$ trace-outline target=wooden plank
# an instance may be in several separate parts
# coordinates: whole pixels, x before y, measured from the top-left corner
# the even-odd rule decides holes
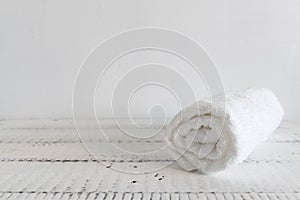
[[[175,165],[166,167],[158,172],[148,172],[150,173],[137,175],[126,173],[126,168],[130,168],[129,163],[122,163],[119,169],[125,170],[123,172],[117,171],[111,168],[107,168],[101,164],[97,163],[46,163],[30,162],[26,163],[14,162],[8,163],[2,162],[0,165],[1,170],[0,173],[0,192],[62,192],[66,191],[71,192],[107,192],[111,191],[120,192],[214,192],[227,192],[231,193],[236,192],[289,192],[291,193],[300,191],[300,185],[299,162],[289,163],[245,163],[226,171],[211,175],[206,175],[184,172]],[[155,173],[164,178],[160,179]]]
[[[102,147],[102,152],[95,157],[91,156],[81,143],[76,143],[10,143],[0,143],[0,162],[46,162],[98,162],[96,161],[105,162],[153,162],[168,161],[172,162],[174,160],[163,150],[153,153],[147,153],[146,149],[150,152],[164,147],[164,143],[127,143],[125,142],[118,147],[124,148],[124,151],[116,151],[111,144],[98,142],[98,145]],[[253,153],[243,162],[271,162],[269,163],[300,161],[300,143],[289,142],[279,143],[269,142],[267,141],[257,146]],[[138,154],[134,151],[137,149],[143,149],[144,152]],[[133,153],[128,153],[127,151],[135,152]]]
[[[42,121],[38,120],[29,120],[21,121],[15,120],[0,121],[0,143],[67,143],[80,142],[78,134],[71,120],[46,120]],[[107,142],[109,137],[111,142],[137,142],[135,143],[142,142],[144,143],[149,142],[162,142],[165,129],[161,129],[161,126],[153,125],[147,128],[141,128],[133,127],[128,125],[126,131],[132,132],[132,135],[137,135],[143,137],[148,136],[155,132],[160,131],[157,136],[146,139],[136,139],[127,136],[119,129],[110,125],[110,121],[106,119],[107,127],[105,130],[106,135],[102,135],[97,127],[93,128],[88,128],[82,129],[83,133],[81,134],[94,135],[98,136],[90,139],[93,141],[102,142]],[[300,142],[300,128],[296,125],[290,123],[284,122],[271,136],[268,141],[271,142]]]
[[[208,200],[212,199],[217,200],[222,200],[226,199],[231,200],[280,200],[299,200],[299,193],[110,193],[112,192],[104,193],[105,192],[97,193],[61,193],[28,193],[0,193],[0,199],[41,199],[48,200],[61,199],[76,200],[109,200],[113,199],[118,200],[123,200],[130,199],[128,200],[143,199],[179,199],[203,199]]]
[[[123,136],[121,131],[107,121],[106,127],[111,140],[107,141],[104,137],[91,138],[91,142],[102,147],[102,151],[97,158],[92,157],[81,144],[78,136],[70,120],[62,121],[47,120],[43,121],[30,121],[30,123],[22,121],[0,121],[0,199],[100,199],[219,199],[299,199],[300,183],[300,176],[298,172],[300,167],[300,130],[297,126],[285,123],[265,142],[259,145],[246,161],[235,167],[222,172],[210,175],[204,175],[186,172],[180,169],[168,155],[165,151],[160,151],[154,154],[145,154],[145,152],[154,150],[163,147],[162,135],[164,130],[156,137],[145,139],[133,139],[127,136]],[[146,136],[160,128],[157,124],[147,129],[134,128],[128,124],[127,128],[137,135]],[[142,154],[134,154],[116,150],[110,147],[112,143],[128,150],[143,150]],[[85,130],[89,134],[93,134],[98,131],[89,124]],[[137,171],[141,174],[133,174]]]

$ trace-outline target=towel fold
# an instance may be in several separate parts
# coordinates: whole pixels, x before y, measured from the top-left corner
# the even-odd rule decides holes
[[[223,170],[239,163],[246,159],[248,155],[252,152],[255,146],[267,138],[278,126],[283,116],[283,110],[279,102],[273,92],[267,89],[261,88],[250,88],[229,93],[224,96],[214,96],[212,101],[208,99],[201,100],[179,112],[167,126],[165,140],[171,155],[184,170],[189,171],[197,170],[202,173],[208,173]]]

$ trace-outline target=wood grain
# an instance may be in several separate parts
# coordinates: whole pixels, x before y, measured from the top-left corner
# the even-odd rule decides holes
[[[147,139],[134,139],[122,136],[118,129],[107,122],[106,128],[111,140],[98,138],[92,142],[104,147],[102,154],[96,158],[90,155],[81,143],[76,131],[69,120],[45,120],[43,121],[0,121],[0,199],[277,199],[300,199],[300,134],[299,127],[293,124],[285,123],[265,142],[259,145],[246,161],[235,167],[216,174],[206,175],[185,172],[178,167],[165,151],[160,151],[155,154],[136,154],[116,151],[107,147],[112,143],[130,150],[140,149],[145,151],[163,147],[162,135]],[[158,124],[147,129],[138,129],[127,126],[128,130],[132,130],[138,133],[147,135],[149,131],[159,128]],[[86,126],[86,132],[97,131],[95,127]],[[123,172],[146,172],[138,174],[127,173]],[[150,169],[163,168],[157,172]]]

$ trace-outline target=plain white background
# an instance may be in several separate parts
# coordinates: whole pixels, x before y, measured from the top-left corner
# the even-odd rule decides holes
[[[216,64],[223,80],[225,89],[229,90],[253,86],[262,86],[272,89],[277,95],[285,110],[285,119],[300,123],[300,93],[300,1],[296,0],[254,0],[250,1],[230,0],[221,0],[215,1],[207,0],[181,1],[177,0],[129,1],[113,1],[109,0],[95,1],[54,0],[44,1],[32,0],[22,1],[0,0],[0,119],[53,118],[72,118],[72,89],[75,77],[81,63],[90,51],[99,43],[111,36],[125,30],[140,27],[150,26],[167,28],[179,31],[193,38],[204,46]],[[141,98],[135,112],[136,117],[149,117],[142,110],[150,104],[151,98]],[[148,96],[162,96],[163,92],[153,89],[147,92]],[[175,104],[169,103],[170,116],[175,113],[177,108]],[[159,112],[153,116],[160,117]],[[106,117],[105,110],[102,116]]]

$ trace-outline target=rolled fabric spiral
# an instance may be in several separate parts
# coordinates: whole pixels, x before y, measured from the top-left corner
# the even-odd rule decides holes
[[[209,173],[223,170],[232,166],[236,165],[246,159],[256,146],[263,141],[277,128],[281,121],[283,116],[283,109],[273,92],[264,88],[250,88],[241,90],[230,92],[225,95],[215,95],[212,102],[209,98],[201,100],[192,105],[181,110],[166,127],[165,141],[169,150],[170,154],[185,171],[192,171],[196,170],[202,173]]]

